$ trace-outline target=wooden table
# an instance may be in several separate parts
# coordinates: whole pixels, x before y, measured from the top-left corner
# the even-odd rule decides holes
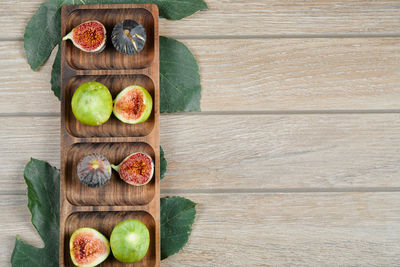
[[[198,13],[181,21],[161,21],[161,34],[174,37],[183,42],[192,50],[200,65],[203,88],[201,106],[202,112],[161,115],[161,141],[169,164],[167,174],[161,185],[161,195],[179,195],[198,202],[198,214],[188,246],[184,250],[164,261],[162,266],[262,266],[266,265],[345,266],[382,266],[399,265],[400,258],[400,1],[336,0],[325,1],[265,0],[237,0],[233,1],[207,0],[210,10]],[[24,166],[31,156],[59,166],[59,103],[50,90],[50,72],[53,57],[39,72],[32,72],[25,60],[22,41],[24,26],[43,0],[3,0],[0,4],[0,152],[0,201],[1,205],[0,234],[0,266],[8,266],[16,234],[34,245],[42,244],[30,222],[23,173]]]

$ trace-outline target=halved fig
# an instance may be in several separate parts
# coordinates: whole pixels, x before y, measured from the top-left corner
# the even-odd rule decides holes
[[[120,120],[125,123],[132,124],[136,124],[141,123],[147,120],[150,115],[152,110],[153,102],[152,98],[148,91],[144,88],[138,85],[131,85],[122,90],[117,96],[114,101],[113,114]]]
[[[103,186],[110,180],[111,174],[111,166],[109,162],[103,155],[99,154],[93,153],[82,158],[79,162],[77,166],[77,174],[80,181],[85,185],[92,188],[98,188]]]
[[[96,266],[103,262],[110,254],[110,246],[109,242],[106,237],[95,229],[86,227],[75,230],[71,236],[69,244],[70,250],[70,254],[72,261],[75,266],[86,267],[91,267]]]
[[[130,155],[123,160],[118,166],[114,165],[111,165],[112,168],[118,172],[121,179],[127,183],[133,185],[137,186],[141,186],[149,183],[152,178],[154,174],[154,164],[152,158],[147,154],[142,152],[138,152]]]
[[[106,43],[106,29],[103,24],[98,21],[92,20],[94,21],[88,21],[81,24],[75,27],[71,32],[64,36],[62,40],[70,39],[76,47],[83,51],[91,53],[99,53],[104,50]]]
[[[146,32],[143,26],[139,23],[133,20],[125,20],[116,24],[113,29],[111,36],[112,42],[117,51],[123,54],[129,54],[127,55],[135,54],[139,53],[143,48],[145,44],[146,40]]]

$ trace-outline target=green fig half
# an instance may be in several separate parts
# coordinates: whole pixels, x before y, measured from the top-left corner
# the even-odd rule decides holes
[[[114,101],[113,114],[120,120],[125,123],[132,124],[136,124],[144,122],[148,119],[151,113],[153,105],[153,101],[151,96],[148,91],[144,88],[138,85],[131,85],[122,90],[117,96]]]
[[[85,227],[75,230],[71,236],[69,244],[70,250],[70,254],[72,261],[75,266],[84,267],[91,267],[96,266],[103,262],[109,256],[110,252],[110,246],[109,242],[105,236],[96,230],[92,228]]]

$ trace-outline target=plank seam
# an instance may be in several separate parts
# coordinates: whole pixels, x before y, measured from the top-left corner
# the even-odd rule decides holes
[[[254,35],[204,35],[200,36],[196,35],[168,35],[168,37],[176,39],[185,40],[196,40],[207,39],[205,40],[232,39],[236,40],[245,39],[313,39],[344,38],[342,39],[349,38],[347,39],[354,38],[396,38],[400,37],[400,33],[377,33],[373,34],[353,33],[346,34],[276,34]],[[3,38],[0,38],[0,41],[23,41],[23,38],[15,37],[7,37]]]
[[[400,114],[400,109],[377,109],[375,110],[282,110],[248,111],[213,111],[191,112],[162,113],[161,116],[197,116],[220,115],[325,115],[323,114],[332,115],[361,114]],[[0,113],[0,117],[60,117],[60,113],[52,112],[23,112],[19,113]]]
[[[298,194],[307,193],[387,193],[400,192],[400,187],[355,187],[353,188],[287,188],[267,189],[269,188],[261,189],[257,188],[245,189],[233,189],[235,188],[227,189],[170,189],[161,189],[161,194],[165,195],[170,194],[216,194],[214,195],[221,194],[287,194],[300,193]],[[17,195],[26,195],[26,191],[22,191],[17,191],[0,192],[0,196]]]

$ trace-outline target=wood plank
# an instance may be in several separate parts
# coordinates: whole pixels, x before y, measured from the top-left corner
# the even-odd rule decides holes
[[[400,1],[392,0],[373,1],[365,0],[350,1],[342,0],[319,1],[315,0],[300,1],[292,0],[237,0],[231,1],[205,0],[209,7],[208,11],[199,12],[179,22],[162,20],[160,24],[160,31],[161,35],[200,36],[230,36],[267,35],[283,35],[292,34],[296,35],[317,34],[372,34],[376,33],[385,34],[399,34],[398,19],[400,15]],[[1,38],[22,38],[25,25],[44,0],[3,0],[0,5]],[[13,14],[12,19],[9,14]]]
[[[315,115],[161,115],[160,141],[165,151],[168,162],[168,172],[161,184],[162,190],[243,190],[310,189],[399,187],[400,159],[398,148],[400,141],[400,114],[330,114]],[[48,161],[59,167],[59,117],[1,117],[0,139],[7,141],[0,143],[0,161],[3,166],[0,170],[0,193],[24,192],[25,186],[22,175],[24,166],[31,156]]]
[[[399,38],[325,39],[259,39],[245,40],[187,40],[183,41],[193,51],[199,63],[203,87],[201,105],[202,111],[249,111],[288,110],[338,110],[361,109],[397,109],[400,98],[400,55]],[[0,107],[0,113],[33,112],[59,112],[59,104],[51,91],[49,82],[52,59],[38,72],[31,71],[24,57],[22,42],[0,42],[0,98],[4,101]],[[242,53],[237,54],[243,47],[247,49]],[[10,46],[18,48],[10,50]]]
[[[188,245],[179,253],[162,262],[163,266],[272,266],[291,265],[314,266],[396,266],[400,259],[400,194],[393,193],[324,193],[270,194],[191,194],[181,195],[198,203],[196,221]],[[36,244],[40,243],[29,222],[30,218],[26,205],[25,196],[0,196],[3,220],[0,232],[0,247],[4,253],[0,254],[0,265],[4,267],[8,264],[16,234],[21,234],[22,239]]]

